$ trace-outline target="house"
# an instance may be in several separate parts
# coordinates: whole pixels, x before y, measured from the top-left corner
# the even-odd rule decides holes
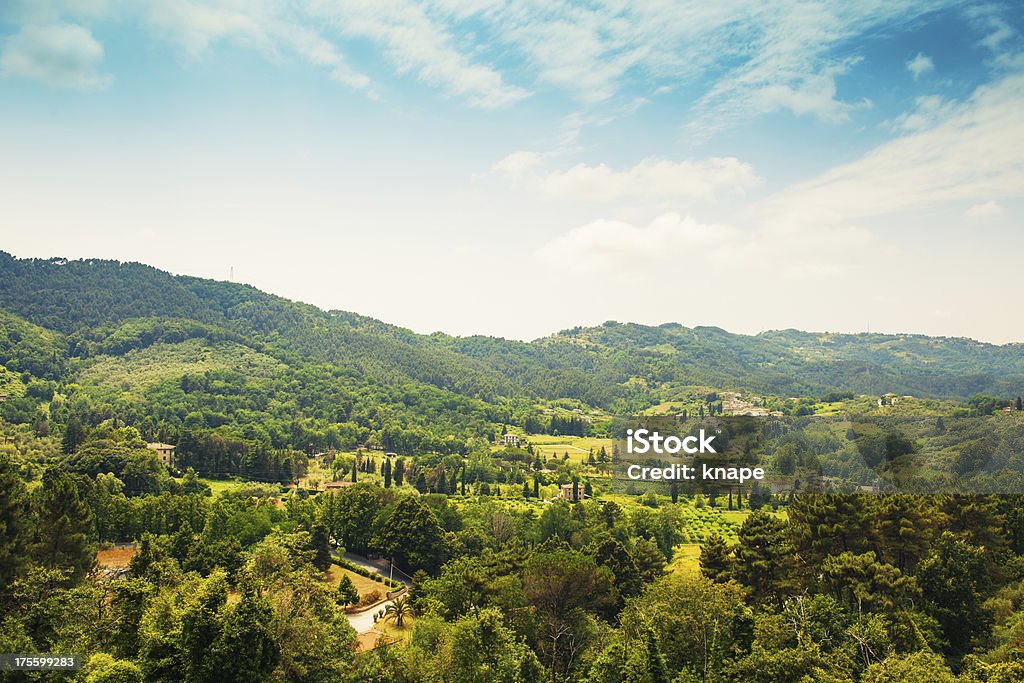
[[[557,498],[561,500],[573,501],[573,483],[561,484]],[[582,485],[578,485],[578,501],[587,498]]]
[[[518,435],[507,433],[502,436],[502,443],[506,446],[518,447],[519,443],[519,439]]]
[[[175,445],[156,442],[146,444],[148,448],[153,451],[164,465],[168,467],[174,467]]]

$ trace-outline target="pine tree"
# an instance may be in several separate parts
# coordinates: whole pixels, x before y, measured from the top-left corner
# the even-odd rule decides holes
[[[92,568],[95,557],[95,548],[90,540],[92,516],[88,507],[80,497],[77,487],[69,475],[62,473],[53,476],[52,481],[43,483],[37,505],[38,523],[36,527],[37,540],[33,549],[34,556],[43,566],[72,570],[72,580],[80,579]]]
[[[424,474],[421,470],[417,476],[415,483],[415,487],[419,493],[423,494],[427,492],[427,485]]]
[[[359,594],[350,578],[347,574],[343,574],[341,582],[339,584],[336,594],[336,600],[338,604],[344,606],[357,604],[359,600]]]
[[[384,488],[390,488],[392,484],[392,467],[390,459],[386,459],[382,466],[382,470],[384,481]]]
[[[439,474],[437,480],[437,492],[442,494],[447,493],[448,487],[447,483],[447,479],[444,467],[439,467]]]
[[[530,498],[530,491],[529,482],[524,479],[523,486],[523,498]]]
[[[707,578],[718,583],[723,583],[732,577],[732,569],[734,561],[732,555],[732,550],[720,534],[714,533],[701,548],[699,561],[701,572]]]
[[[540,486],[538,477],[534,475],[533,482],[533,498],[540,498],[539,486]]]

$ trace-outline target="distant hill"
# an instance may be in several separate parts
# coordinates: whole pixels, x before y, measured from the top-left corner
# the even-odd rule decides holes
[[[483,336],[422,335],[355,313],[323,310],[266,293],[246,285],[173,275],[145,265],[104,260],[20,259],[0,251],[0,364],[28,381],[49,381],[78,389],[84,405],[100,400],[108,414],[125,409],[145,423],[176,431],[188,422],[199,429],[217,429],[256,420],[294,430],[304,419],[315,442],[332,429],[345,435],[344,442],[419,440],[465,439],[505,423],[522,425],[529,415],[550,415],[557,400],[584,413],[593,409],[614,413],[636,411],[671,398],[685,387],[698,386],[790,396],[814,396],[837,390],[876,395],[886,392],[962,400],[979,393],[1013,397],[1024,392],[1024,344],[998,346],[960,338],[870,334],[840,335],[783,330],[744,336],[713,327],[655,326],[610,322],[595,327],[570,329],[528,343]],[[298,445],[306,437],[283,432],[267,436],[268,443]]]

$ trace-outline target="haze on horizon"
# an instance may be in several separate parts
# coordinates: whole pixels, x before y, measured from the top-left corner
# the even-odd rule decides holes
[[[1017,3],[907,2],[806,4],[788,0],[707,4],[500,2],[496,0],[350,3],[211,0],[151,5],[130,0],[15,0],[0,7],[0,248],[19,257],[99,258],[141,262],[179,274],[234,280],[327,309],[348,310],[412,329],[530,339],[607,320],[718,326],[740,334],[785,328],[839,332],[906,332],[1003,342],[1024,341],[1024,319],[1019,316],[1024,205],[1024,9]]]

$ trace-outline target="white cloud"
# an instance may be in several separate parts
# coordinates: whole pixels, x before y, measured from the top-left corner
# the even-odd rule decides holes
[[[637,102],[668,89],[681,92],[699,85],[688,133],[705,137],[717,130],[771,111],[783,110],[832,122],[843,122],[861,102],[843,100],[836,81],[858,63],[858,55],[847,52],[852,39],[883,26],[888,32],[941,8],[959,6],[958,0],[871,0],[865,2],[782,0],[735,0],[712,3],[647,2],[643,3],[599,2],[581,4],[570,0],[425,0],[180,0],[147,4],[123,0],[14,0],[13,16],[71,16],[106,12],[107,18],[141,13],[152,26],[196,57],[223,39],[252,47],[275,59],[289,54],[329,70],[331,78],[356,89],[371,91],[369,76],[350,66],[352,41],[373,43],[400,74],[408,74],[450,96],[461,98],[478,107],[497,109],[531,96],[533,90],[548,88],[566,92],[587,108],[620,113],[611,103],[628,91],[627,101]],[[1006,43],[1008,26],[996,15],[975,19],[975,31],[985,31],[991,45]]]
[[[998,203],[994,201],[988,201],[981,203],[975,204],[971,206],[965,211],[965,215],[969,218],[978,219],[985,219],[999,217],[1004,213],[1002,206]]]
[[[109,86],[113,78],[98,71],[104,55],[103,47],[86,28],[73,24],[26,25],[19,33],[5,40],[0,58],[0,73],[37,80],[53,86],[86,90],[101,89]]]
[[[739,193],[762,184],[763,180],[756,174],[752,166],[733,157],[675,161],[655,158],[644,159],[634,166],[624,170],[615,170],[604,164],[590,165],[580,163],[563,171],[546,171],[541,169],[542,155],[532,152],[519,151],[507,156],[496,164],[492,170],[520,179],[531,179],[545,195],[553,198],[610,201],[625,199],[677,198],[711,200],[722,191]]]
[[[593,272],[615,270],[627,272],[648,270],[653,264],[678,262],[689,254],[696,258],[701,258],[701,251],[734,239],[736,232],[731,226],[701,224],[688,216],[684,218],[673,212],[659,217],[644,227],[618,221],[598,220],[571,230],[543,245],[534,255],[544,263],[582,272]]]
[[[378,45],[400,74],[411,73],[420,80],[452,96],[465,98],[471,105],[486,108],[502,107],[529,95],[524,88],[508,84],[496,69],[477,62],[474,53],[477,47],[458,45],[451,28],[445,22],[451,14],[436,20],[429,15],[430,7],[403,0],[357,1],[340,3],[317,0],[283,3],[272,0],[216,0],[212,2],[155,3],[148,14],[148,21],[171,40],[181,44],[192,57],[202,56],[215,42],[226,40],[258,49],[275,59],[284,54],[294,54],[315,66],[327,68],[332,79],[358,90],[366,90],[375,97],[369,76],[353,68],[344,53],[351,38],[368,40]]]
[[[932,127],[949,117],[955,110],[957,105],[954,101],[945,99],[937,95],[928,95],[915,98],[915,109],[901,114],[890,123],[891,129],[903,131],[919,131]]]
[[[458,49],[452,27],[445,24],[446,16],[435,20],[428,13],[429,7],[402,0],[361,0],[339,3],[310,0],[307,7],[314,18],[328,23],[341,34],[368,39],[382,46],[386,55],[401,73],[413,73],[423,82],[439,88],[452,95],[466,98],[472,105],[484,108],[502,107],[528,96],[529,92],[523,88],[506,83],[502,75],[494,68],[477,62],[463,50]]]
[[[794,282],[825,281],[858,268],[864,263],[886,258],[872,233],[862,228],[818,226],[813,229],[780,230],[773,227],[742,228],[734,225],[705,223],[669,211],[642,227],[630,222],[601,219],[573,229],[546,242],[533,254],[539,263],[577,273],[602,273],[611,278],[664,284],[677,280],[683,272],[687,282],[700,282],[733,292],[764,293],[760,285],[767,276],[773,284],[780,278]]]
[[[491,170],[497,173],[518,178],[534,171],[539,167],[543,160],[543,155],[537,152],[523,150],[519,150],[508,155],[493,165]]]
[[[849,120],[849,112],[855,108],[870,106],[870,102],[852,103],[842,102],[836,99],[836,86],[835,77],[846,69],[829,69],[825,73],[810,75],[793,85],[785,84],[769,84],[753,92],[751,102],[763,111],[767,112],[785,109],[798,116],[810,115],[828,122],[837,123]]]
[[[924,106],[928,113],[917,118],[908,117],[901,123],[908,133],[881,145],[857,160],[830,170],[810,181],[798,184],[759,206],[753,207],[752,213],[770,220],[807,223],[836,223],[871,216],[887,215],[960,201],[977,201],[1024,196],[1024,119],[1020,115],[1024,102],[1024,74],[1017,73],[977,89],[969,99],[957,105],[931,101]]]
[[[934,71],[934,64],[931,58],[919,52],[915,57],[907,61],[905,65],[907,69],[912,75],[916,82],[921,76]]]

